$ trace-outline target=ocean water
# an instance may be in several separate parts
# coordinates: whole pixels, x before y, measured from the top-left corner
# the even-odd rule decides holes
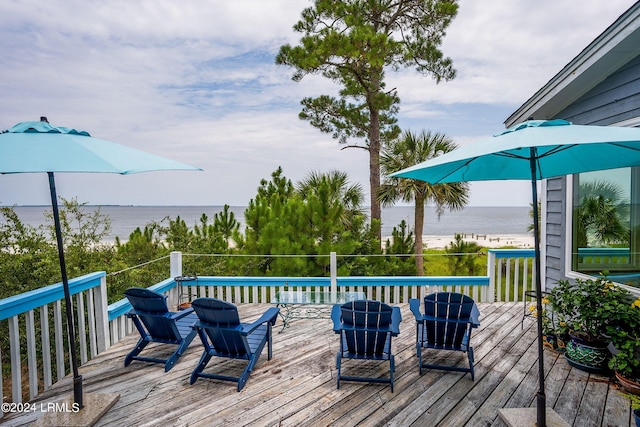
[[[460,211],[452,212],[446,211],[438,221],[434,207],[425,207],[424,235],[453,237],[456,233],[490,235],[500,234],[523,235],[529,234],[527,228],[531,222],[529,207],[467,207]],[[88,213],[100,208],[100,213],[111,218],[111,231],[104,241],[115,241],[116,235],[122,240],[127,240],[130,234],[137,227],[142,228],[153,221],[168,224],[168,218],[175,219],[178,215],[190,227],[199,224],[199,220],[203,213],[207,215],[211,224],[215,214],[222,211],[223,206],[84,206]],[[382,236],[390,236],[394,228],[404,219],[413,229],[414,219],[413,206],[398,206],[382,209]],[[14,208],[22,222],[35,226],[46,223],[45,211],[52,211],[49,206],[19,206]],[[245,206],[230,207],[240,225],[240,229],[244,230],[244,214]],[[5,220],[1,216],[0,223]]]

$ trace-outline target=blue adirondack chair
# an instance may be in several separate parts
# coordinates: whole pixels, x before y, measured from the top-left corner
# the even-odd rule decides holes
[[[420,299],[410,299],[410,308],[416,319],[416,350],[419,361],[420,375],[424,368],[437,369],[452,371],[469,372],[474,381],[474,362],[473,349],[470,343],[472,329],[480,326],[479,317],[480,313],[476,304],[470,297],[458,293],[448,292],[440,292],[425,296],[424,301],[425,314],[420,313]],[[442,365],[423,363],[422,349],[452,350],[464,352],[468,355],[469,368],[450,365]]]
[[[400,309],[377,301],[365,300],[359,300],[333,306],[331,316],[334,324],[333,329],[336,334],[340,334],[340,349],[336,357],[336,367],[338,371],[337,382],[337,387],[339,390],[341,380],[350,381],[385,383],[389,383],[393,393],[395,364],[391,346],[392,336],[398,336],[401,319]],[[389,378],[348,376],[342,375],[342,358],[355,359],[389,361]]]
[[[125,291],[125,295],[133,307],[126,315],[132,320],[141,337],[134,348],[125,358],[124,366],[127,366],[134,360],[156,363],[164,363],[166,372],[171,369],[193,340],[196,334],[192,327],[198,319],[193,310],[187,310],[176,312],[170,312],[167,305],[166,296],[155,291],[143,288],[130,288]],[[150,342],[177,345],[176,350],[166,359],[138,356]]]
[[[273,307],[268,309],[258,320],[249,324],[240,322],[237,307],[230,303],[215,298],[198,298],[192,302],[192,307],[200,320],[194,326],[204,346],[204,351],[197,366],[191,374],[190,383],[192,384],[200,377],[236,382],[238,391],[242,390],[258,360],[264,346],[268,343],[268,360],[272,359],[272,327],[275,323],[280,309]],[[247,360],[248,364],[239,377],[203,372],[212,356],[227,358]]]

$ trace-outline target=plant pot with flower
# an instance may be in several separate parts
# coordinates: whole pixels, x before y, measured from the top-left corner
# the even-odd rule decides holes
[[[557,352],[564,352],[569,336],[569,332],[565,322],[560,322],[550,305],[550,301],[545,291],[542,300],[542,331],[543,345],[548,348]],[[530,315],[534,317],[538,316],[537,310],[535,304],[530,307]]]
[[[605,278],[595,278],[593,279],[577,279],[573,282],[561,281],[549,292],[548,298],[559,323],[564,325],[569,332],[570,339],[566,345],[565,355],[569,363],[576,368],[590,372],[601,373],[608,373],[608,365],[611,354],[608,348],[612,331],[625,322],[615,312],[623,305],[629,306],[629,293]]]
[[[629,304],[620,305],[616,311],[614,320],[619,324],[610,329],[611,341],[609,348],[612,355],[611,359],[608,364],[610,369],[613,370],[618,381],[624,390],[633,394],[640,395],[640,297]]]

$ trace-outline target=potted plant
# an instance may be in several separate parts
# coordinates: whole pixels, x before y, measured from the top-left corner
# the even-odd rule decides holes
[[[576,279],[573,283],[566,280],[561,281],[549,292],[548,299],[560,325],[569,332],[570,340],[566,343],[565,355],[570,364],[580,369],[592,372],[603,372],[607,370],[609,360],[611,356],[608,347],[611,332],[618,326],[624,324],[624,320],[615,313],[622,304],[628,305],[629,293],[605,278],[595,278],[593,279]]]
[[[628,392],[635,394],[640,395],[640,297],[630,303],[620,304],[612,315],[612,325],[609,329],[609,333],[611,340],[609,347],[612,354],[611,360],[609,362],[609,368],[613,370],[622,387]]]
[[[561,352],[565,351],[565,344],[569,336],[566,322],[559,320],[557,315],[553,310],[546,292],[543,292],[542,304],[543,308],[542,313],[542,321],[543,345],[553,350]],[[533,304],[529,307],[530,315],[534,317],[538,316],[536,305]]]

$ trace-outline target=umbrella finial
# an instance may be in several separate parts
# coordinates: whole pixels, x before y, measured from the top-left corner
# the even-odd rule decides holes
[[[48,124],[48,120],[46,116],[41,116],[40,118],[40,122],[47,122]]]

